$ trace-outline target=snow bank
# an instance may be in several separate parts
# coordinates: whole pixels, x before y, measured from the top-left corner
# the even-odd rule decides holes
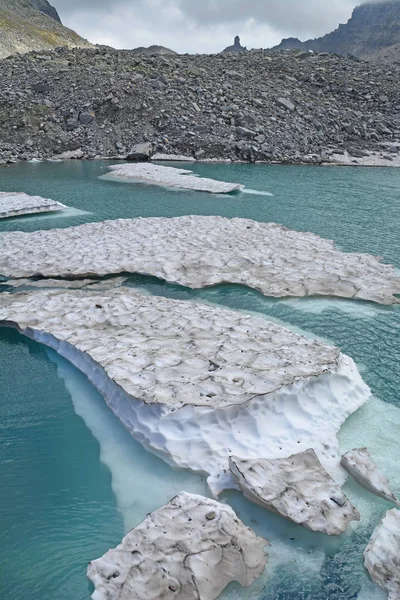
[[[339,483],[344,481],[344,473],[341,468],[336,435],[346,418],[364,403],[370,394],[352,360],[333,348],[297,335],[266,320],[219,308],[142,295],[129,290],[92,293],[77,291],[42,291],[29,294],[2,295],[0,299],[0,318],[5,326],[17,324],[22,333],[53,348],[83,372],[104,397],[108,405],[137,440],[171,465],[207,473],[210,489],[216,495],[226,488],[235,487],[227,463],[230,454],[255,458],[279,458],[313,448],[324,466]]]
[[[157,165],[145,162],[144,163],[121,164],[110,166],[109,168],[114,179],[120,179],[126,181],[135,181],[158,185],[211,193],[229,193],[235,191],[241,190],[244,186],[240,184],[223,182],[207,178],[199,177],[193,174],[190,170]]]
[[[332,241],[323,239],[313,234],[293,231],[272,223],[261,223],[245,219],[229,219],[221,217],[185,216],[174,218],[141,218],[129,220],[116,220],[86,224],[66,229],[56,229],[29,233],[13,232],[3,234],[0,243],[0,274],[9,277],[31,277],[38,274],[48,277],[83,277],[125,272],[147,274],[192,288],[201,288],[227,282],[249,286],[268,296],[276,297],[331,296],[369,300],[384,304],[392,304],[400,302],[393,294],[400,293],[400,277],[394,267],[382,263],[371,255],[339,252]]]
[[[47,212],[63,210],[69,208],[59,202],[37,196],[31,196],[24,193],[0,192],[0,219],[23,215]]]

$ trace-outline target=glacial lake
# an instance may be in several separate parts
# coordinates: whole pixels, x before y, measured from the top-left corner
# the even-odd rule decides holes
[[[172,469],[133,440],[82,374],[55,353],[9,329],[0,329],[0,599],[10,600],[88,600],[92,591],[85,577],[87,563],[119,543],[124,533],[181,490],[208,495],[204,477]],[[66,213],[0,220],[0,232],[17,230],[32,231],[107,219],[194,214],[245,217],[261,221],[273,221],[293,229],[310,231],[335,241],[341,250],[373,253],[400,268],[400,169],[203,164],[186,165],[201,175],[246,184],[245,193],[227,196],[168,190],[146,185],[114,182],[98,179],[107,172],[107,162],[73,162],[24,164],[0,168],[0,191],[22,191],[55,199],[71,207]],[[236,309],[259,313],[336,345],[355,360],[365,381],[375,396],[346,422],[339,436],[342,451],[367,445],[384,473],[390,477],[393,490],[400,494],[400,307],[382,307],[367,303],[332,299],[272,300],[241,286],[226,285],[195,291],[134,275],[126,283],[153,293],[191,301],[205,301]],[[362,554],[374,529],[390,505],[348,481],[344,489],[361,514],[363,520],[337,539],[311,533],[248,503],[238,492],[223,495],[248,525],[271,541],[270,559],[265,576],[248,591],[234,585],[223,594],[224,599],[297,600],[384,600],[387,596],[373,584],[364,570]]]

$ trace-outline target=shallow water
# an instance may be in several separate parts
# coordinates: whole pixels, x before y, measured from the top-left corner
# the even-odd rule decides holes
[[[147,452],[131,438],[82,375],[55,354],[9,330],[0,330],[0,470],[2,477],[0,520],[2,532],[0,539],[0,599],[10,600],[88,600],[91,591],[85,579],[86,562],[118,543],[125,531],[140,521],[147,512],[164,503],[180,489],[207,494],[203,477],[173,470]],[[64,215],[25,217],[0,221],[0,232],[68,226],[108,218],[194,214],[216,214],[277,222],[295,229],[311,231],[335,240],[342,250],[376,253],[400,268],[400,170],[244,165],[189,165],[192,170],[211,177],[244,183],[251,192],[225,196],[162,189],[146,185],[124,184],[98,179],[106,172],[107,162],[76,162],[15,165],[0,170],[1,191],[24,191],[61,201],[73,208]],[[400,308],[385,308],[366,303],[330,299],[270,300],[246,288],[228,285],[195,292],[150,278],[131,276],[127,284],[155,293],[188,300],[212,302],[236,309],[258,312],[333,342],[356,361],[375,398],[347,421],[340,436],[342,450],[367,444],[384,471],[391,476],[394,490],[400,493],[400,474],[396,465],[400,440]],[[348,483],[345,489],[364,517],[353,533],[334,540],[298,528],[245,502],[238,493],[225,496],[247,523],[273,542],[267,578],[245,593],[235,586],[224,595],[228,599],[253,597],[265,600],[350,600],[377,600],[386,596],[370,583],[362,568],[362,553],[374,527],[389,505]]]

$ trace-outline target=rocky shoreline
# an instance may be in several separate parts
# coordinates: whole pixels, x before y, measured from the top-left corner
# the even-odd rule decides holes
[[[149,143],[152,153],[183,155],[196,160],[216,160],[293,164],[372,164],[397,167],[400,163],[400,99],[398,95],[400,72],[398,67],[385,65],[377,69],[375,64],[335,55],[291,52],[255,52],[206,56],[202,55],[142,55],[129,51],[99,47],[92,49],[61,49],[13,56],[0,61],[0,75],[5,84],[0,91],[0,159],[2,163],[47,159],[55,157],[89,159],[103,158],[126,159],[136,144]]]

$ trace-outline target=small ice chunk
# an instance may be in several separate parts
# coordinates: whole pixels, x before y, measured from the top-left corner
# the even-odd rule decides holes
[[[257,504],[283,516],[288,519],[312,530],[334,535],[339,535],[345,531],[349,522],[353,520],[359,520],[360,516],[337,484],[324,469],[313,449],[308,450],[282,459],[242,459],[234,456],[230,456],[230,469],[235,479],[245,496]]]
[[[264,549],[268,542],[243,524],[229,506],[201,496],[181,492],[165,506],[147,516],[143,522],[127,534],[119,546],[110,550],[101,558],[89,563],[87,575],[96,588],[92,600],[124,600],[130,598],[138,600],[200,600],[215,600],[230,582],[237,581],[244,587],[251,585],[263,572],[267,562],[267,556]]]
[[[367,547],[364,553],[364,563],[373,581],[388,592],[388,600],[400,600],[400,511],[395,509],[388,511],[383,519],[375,530]]]
[[[368,491],[376,495],[400,506],[399,501],[390,489],[388,479],[379,471],[378,467],[372,459],[370,454],[367,448],[355,449],[344,454],[341,460],[341,464],[348,473],[364,488]]]

